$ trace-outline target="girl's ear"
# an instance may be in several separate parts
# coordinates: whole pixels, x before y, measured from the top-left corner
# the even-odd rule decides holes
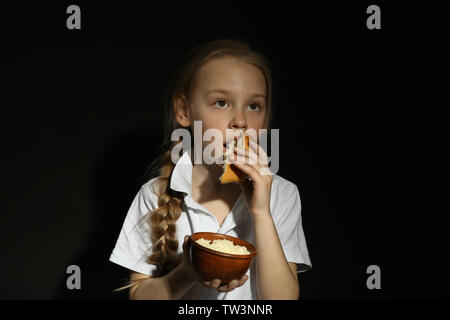
[[[187,102],[187,100],[184,95],[180,95],[182,96],[176,96],[174,99],[174,110],[177,121],[179,125],[183,127],[187,127],[191,125],[189,110]]]

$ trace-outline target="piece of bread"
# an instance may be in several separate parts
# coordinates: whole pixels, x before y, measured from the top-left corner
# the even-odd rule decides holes
[[[249,176],[233,164],[230,164],[228,159],[234,152],[234,148],[236,144],[244,147],[247,151],[249,148],[249,136],[241,136],[238,140],[234,140],[230,142],[224,155],[223,173],[219,179],[220,179],[221,184],[233,183],[245,180]],[[245,137],[245,144],[243,141]]]

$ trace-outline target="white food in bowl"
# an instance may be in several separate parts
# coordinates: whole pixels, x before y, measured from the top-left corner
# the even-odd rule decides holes
[[[207,248],[217,251],[230,254],[245,255],[250,253],[246,247],[244,246],[239,245],[235,245],[232,241],[225,239],[217,239],[212,241],[212,242],[203,238],[196,240],[196,244],[197,243]]]

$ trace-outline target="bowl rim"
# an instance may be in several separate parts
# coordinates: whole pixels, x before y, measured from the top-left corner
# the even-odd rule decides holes
[[[220,233],[210,232],[197,232],[189,235],[189,240],[191,244],[204,251],[217,255],[225,257],[236,259],[246,259],[251,258],[257,255],[257,251],[256,247],[247,241],[239,238],[224,234]],[[196,242],[191,236],[197,236],[201,239],[202,235],[217,235],[221,237],[225,238],[234,242],[233,239],[236,239],[245,243],[247,247],[250,247],[251,251],[254,251],[249,254],[234,254],[226,253],[211,249],[201,245]]]

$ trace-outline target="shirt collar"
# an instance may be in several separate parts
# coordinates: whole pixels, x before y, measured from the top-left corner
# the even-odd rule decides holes
[[[173,170],[171,179],[170,184],[170,188],[173,190],[186,193],[190,195],[192,191],[192,172],[193,166],[191,158],[191,150],[186,150],[177,162]]]
[[[208,210],[193,200],[191,196],[192,190],[192,175],[193,165],[191,155],[193,150],[186,150],[177,162],[173,170],[169,188],[176,191],[183,192],[190,196],[185,197],[186,204],[191,207],[206,213],[211,214]],[[223,224],[219,229],[220,233],[225,233],[234,228],[238,224],[242,222],[245,216],[249,216],[249,211],[247,214],[245,210],[240,209],[242,204],[246,202],[243,199],[243,194],[242,192],[232,209],[232,214],[226,218]]]

